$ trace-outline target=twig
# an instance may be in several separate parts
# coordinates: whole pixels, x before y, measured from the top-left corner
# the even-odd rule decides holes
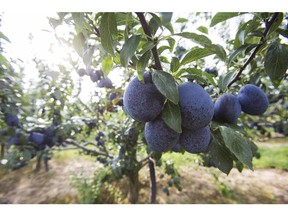
[[[266,27],[262,37],[261,38],[258,44],[249,58],[245,63],[240,69],[239,71],[233,80],[228,84],[228,88],[234,83],[238,80],[239,80],[242,73],[245,69],[250,63],[256,55],[257,53],[264,44],[265,44],[266,40],[267,33],[268,33],[272,25],[280,13],[276,12],[278,13],[274,13],[270,21],[266,23]]]
[[[140,22],[145,34],[146,34],[147,38],[148,41],[152,41],[155,45],[152,49],[152,53],[154,58],[155,64],[155,69],[159,70],[163,70],[161,64],[157,49],[156,44],[157,44],[157,40],[153,40],[152,37],[152,35],[147,22],[145,18],[144,13],[136,12],[136,14],[138,17],[140,21]]]
[[[149,164],[150,180],[150,202],[151,204],[155,204],[156,200],[156,181],[155,170],[155,166],[154,162],[152,158],[149,159]]]
[[[90,144],[89,142],[82,144],[82,145],[78,143],[74,140],[70,139],[67,139],[63,142],[68,143],[74,145],[79,148],[84,149],[82,150],[89,152],[87,153],[91,153],[95,155],[100,155],[105,156],[111,158],[112,158],[114,157],[110,155],[106,152],[107,153],[103,152],[97,151],[96,150],[85,147],[86,145]]]

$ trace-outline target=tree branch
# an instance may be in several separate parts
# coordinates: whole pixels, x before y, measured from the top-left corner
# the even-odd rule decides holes
[[[256,55],[257,53],[260,49],[265,43],[266,41],[266,37],[272,25],[280,13],[279,12],[275,12],[277,13],[274,13],[270,21],[266,23],[266,27],[264,33],[263,31],[263,35],[260,40],[258,44],[251,55],[250,56],[243,66],[242,66],[237,74],[233,80],[228,84],[228,88],[234,83],[238,80],[239,80],[242,73],[245,69],[250,63]]]
[[[145,13],[136,12],[136,14],[138,17],[140,21],[142,27],[147,37],[147,40],[153,42],[155,46],[152,49],[152,53],[154,58],[155,64],[155,69],[158,70],[163,70],[161,64],[157,49],[157,40],[153,40],[152,38],[153,38],[147,22],[146,21],[144,14]]]
[[[93,144],[94,146],[94,143],[89,143],[89,142],[82,144],[82,145],[78,143],[74,140],[70,139],[67,139],[63,142],[71,144],[86,151],[91,154],[96,155],[100,155],[105,156],[111,158],[113,158],[113,156],[109,155],[108,152],[104,152],[96,151],[96,150],[85,147],[85,146],[89,144]]]

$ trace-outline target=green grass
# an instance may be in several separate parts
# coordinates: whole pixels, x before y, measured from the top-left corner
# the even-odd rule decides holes
[[[261,155],[262,156],[258,159],[254,159],[253,161],[254,167],[255,169],[274,168],[288,171],[288,147],[259,147],[259,150],[258,150]]]

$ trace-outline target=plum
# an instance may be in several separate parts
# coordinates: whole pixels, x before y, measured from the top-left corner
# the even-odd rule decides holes
[[[179,140],[179,144],[182,146],[184,150],[188,152],[197,154],[198,153],[206,153],[208,150],[209,145],[211,138],[211,132],[209,126],[208,126],[195,130],[190,130],[186,128],[183,128],[182,133],[180,136]]]
[[[108,78],[104,78],[100,79],[99,83],[96,85],[100,88],[113,88],[113,85],[111,80],[107,77]]]
[[[239,92],[237,97],[241,106],[242,111],[248,114],[253,115],[262,115],[267,109],[269,105],[268,97],[266,95],[262,90],[262,89],[252,84],[248,84],[240,88]]]
[[[117,96],[116,92],[113,92],[109,94],[109,100],[111,100],[111,101],[115,99]]]
[[[214,107],[214,117],[216,121],[218,121],[231,124],[236,124],[237,122],[238,117],[240,116],[241,110],[241,106],[239,102],[237,97],[235,95],[228,93],[221,95],[216,101]]]
[[[35,143],[35,145],[36,143],[39,150],[43,150],[45,149],[45,145],[46,135],[45,135],[41,133],[36,132],[32,132],[29,137],[29,141],[31,141]]]
[[[212,100],[209,94],[199,85],[195,83],[187,82],[178,86],[179,96],[179,103],[181,112],[182,120],[182,126],[191,130],[194,130],[202,128],[208,125],[211,120],[212,120],[214,112],[214,105]]]
[[[164,152],[169,150],[174,146],[176,145],[179,139],[180,135],[180,134],[176,132],[167,126],[163,120],[159,117],[154,120],[146,123],[145,126],[145,137],[148,144],[148,146],[149,150],[159,152]]]
[[[7,115],[6,113],[4,120],[8,126],[14,127],[15,126],[17,127],[19,124],[19,120],[17,116],[9,113]]]
[[[80,77],[84,77],[82,76],[86,75],[86,70],[84,68],[80,68],[77,72]]]
[[[158,91],[156,87],[153,83],[150,73],[145,71],[144,76],[144,84],[136,77],[130,81],[124,93],[123,102],[125,109],[130,116],[135,120],[142,122],[148,122],[153,120],[160,114],[164,107],[165,97]]]

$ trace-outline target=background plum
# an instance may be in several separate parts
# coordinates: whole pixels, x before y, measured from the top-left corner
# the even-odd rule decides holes
[[[267,97],[265,93],[260,88],[256,86],[251,84],[248,84],[242,87],[241,87],[237,96],[239,101],[240,102],[242,111],[248,114],[253,115],[260,115],[264,113],[267,109],[269,105],[269,102]]]
[[[239,102],[237,97],[235,95],[227,93],[220,96],[216,101],[214,107],[214,117],[216,121],[224,122],[225,123],[236,124],[237,122],[238,117],[240,116],[241,110],[241,106]]]

